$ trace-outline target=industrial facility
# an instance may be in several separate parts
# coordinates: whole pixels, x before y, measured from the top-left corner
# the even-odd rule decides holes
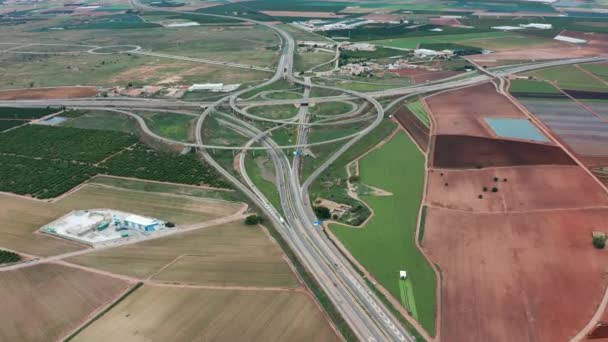
[[[90,210],[83,210],[73,211],[50,223],[41,228],[40,232],[87,244],[93,246],[104,244],[120,242],[129,239],[137,239],[156,234],[167,228],[166,222],[154,218],[137,215],[109,209],[94,209]]]

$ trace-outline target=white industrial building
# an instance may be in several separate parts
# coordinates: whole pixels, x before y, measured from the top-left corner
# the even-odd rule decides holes
[[[222,83],[205,83],[203,84],[194,84],[188,88],[188,91],[199,91],[222,92],[228,92],[233,91],[239,88],[241,84],[235,84],[225,85]]]
[[[157,230],[160,224],[158,220],[150,218],[137,215],[129,215],[124,219],[123,224],[124,228],[129,228],[138,229],[142,231],[151,232]]]
[[[554,39],[555,40],[561,41],[569,43],[578,44],[583,44],[587,43],[587,40],[576,38],[561,35],[557,35]]]
[[[162,232],[169,231],[166,227],[166,222],[157,219],[109,209],[94,209],[90,210],[79,210],[73,211],[50,223],[40,228],[40,232],[94,246],[102,245],[110,243],[119,243],[128,239],[139,239]]]

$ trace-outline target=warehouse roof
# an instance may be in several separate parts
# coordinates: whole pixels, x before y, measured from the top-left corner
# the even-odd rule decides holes
[[[146,226],[158,223],[156,220],[149,218],[137,215],[130,215],[125,218],[125,221],[132,222],[136,224]]]

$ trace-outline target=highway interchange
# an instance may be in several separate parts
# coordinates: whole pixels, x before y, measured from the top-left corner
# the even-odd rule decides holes
[[[308,190],[313,181],[349,148],[379,125],[385,117],[385,111],[402,101],[406,97],[481,83],[496,78],[502,83],[502,78],[513,74],[551,66],[607,60],[608,58],[586,58],[553,61],[520,65],[489,72],[483,70],[468,77],[458,77],[436,82],[375,92],[364,93],[313,84],[309,78],[299,79],[293,73],[295,41],[286,31],[274,25],[244,18],[188,12],[183,13],[205,15],[241,20],[264,26],[276,33],[281,38],[281,54],[276,70],[271,78],[256,86],[236,91],[214,102],[198,103],[164,99],[94,98],[86,99],[0,101],[0,106],[32,107],[59,106],[113,111],[133,117],[146,135],[167,143],[195,147],[205,161],[212,166],[259,207],[324,291],[360,340],[373,341],[415,341],[414,337],[405,329],[367,285],[363,279],[315,223],[317,219],[311,207]],[[300,171],[303,158],[299,153],[289,156],[284,152],[288,149],[300,149],[313,146],[307,139],[309,128],[317,124],[340,123],[332,120],[310,122],[308,103],[354,100],[365,102],[372,113],[361,120],[370,124],[357,133],[340,138],[345,143],[306,179],[302,181]],[[196,121],[195,143],[176,141],[158,135],[150,130],[143,118],[133,112],[142,109],[175,110],[182,109],[200,112],[200,108],[205,108]],[[275,167],[276,183],[281,201],[281,208],[275,208],[250,178],[245,167],[245,156],[248,150],[266,150]],[[244,119],[269,120],[258,117],[252,117],[241,107],[252,105],[273,105],[294,104],[300,105],[297,115],[287,120],[277,120],[280,126],[264,131]],[[304,87],[303,98],[294,100],[242,100],[239,96],[273,83],[282,79]],[[224,128],[233,130],[249,139],[245,146],[223,146],[206,144],[203,129],[206,120],[210,115],[217,116]],[[208,151],[214,149],[239,150],[239,172],[242,179],[236,177],[217,162]],[[268,133],[284,125],[298,125],[297,143],[280,147]],[[315,87],[339,91],[342,95],[310,99],[310,90]],[[132,6],[143,10],[160,10],[131,0]],[[385,107],[376,99],[384,97],[397,97]],[[222,113],[219,108],[228,104],[232,111],[240,115],[230,115]],[[354,118],[338,117],[343,123]],[[181,13],[178,9],[166,11]],[[329,143],[339,141],[334,139],[323,143]]]

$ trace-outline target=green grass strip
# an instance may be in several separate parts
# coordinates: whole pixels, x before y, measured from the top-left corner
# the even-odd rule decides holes
[[[404,285],[407,298],[407,302],[409,305],[409,310],[414,318],[418,321],[418,314],[414,292],[413,286],[410,278],[408,278],[404,281]]]
[[[410,306],[408,300],[407,291],[405,283],[405,280],[403,280],[399,279],[400,297],[403,307],[410,311]]]
[[[422,246],[423,239],[425,230],[426,219],[427,211],[427,207],[425,204],[422,208],[420,220],[419,230],[418,239],[419,244]]]
[[[420,100],[417,101],[408,103],[407,102],[406,107],[427,127],[431,126],[430,125],[430,120],[428,114],[425,109]]]
[[[120,297],[109,306],[100,312],[94,317],[62,341],[67,342],[71,340],[84,330],[87,328],[120,303],[127,297],[142,286],[144,282],[139,282]]]

